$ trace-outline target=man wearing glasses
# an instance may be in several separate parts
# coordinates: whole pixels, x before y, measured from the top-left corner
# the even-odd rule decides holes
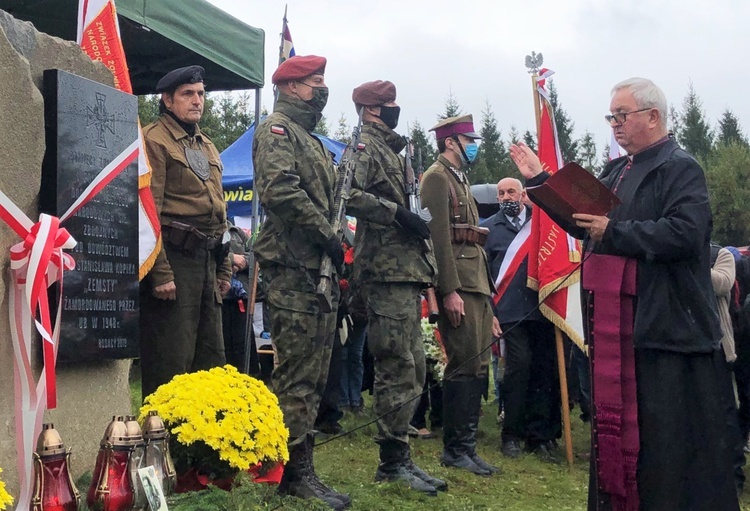
[[[614,86],[607,121],[613,128],[616,140],[629,154],[608,163],[599,178],[623,202],[606,216],[577,214],[572,234],[585,240],[582,276],[584,308],[591,359],[594,413],[592,424],[593,445],[589,511],[618,510],[739,510],[739,506],[733,482],[730,447],[720,384],[726,376],[719,344],[721,333],[711,284],[709,244],[712,222],[705,177],[701,166],[667,134],[667,98],[652,81],[635,77]],[[547,177],[534,153],[524,145],[511,146],[511,155],[530,187],[543,183]]]

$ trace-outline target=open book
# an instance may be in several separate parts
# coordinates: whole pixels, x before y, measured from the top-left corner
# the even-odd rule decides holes
[[[565,230],[569,232],[577,230],[572,214],[581,213],[604,216],[621,203],[621,200],[588,171],[576,163],[571,162],[565,165],[545,181],[542,185],[526,189],[530,199],[544,211]]]

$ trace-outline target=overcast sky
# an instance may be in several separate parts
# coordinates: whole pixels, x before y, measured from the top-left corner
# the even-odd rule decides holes
[[[406,132],[406,124],[418,120],[426,130],[434,124],[451,89],[463,113],[473,113],[478,130],[485,101],[489,101],[505,140],[512,124],[522,132],[534,127],[530,80],[523,58],[533,50],[544,55],[544,66],[554,70],[560,101],[575,123],[576,138],[587,129],[594,133],[600,154],[610,137],[602,116],[608,112],[611,86],[620,80],[634,76],[648,77],[662,87],[670,104],[680,107],[691,80],[713,125],[727,107],[739,117],[744,130],[750,129],[750,104],[746,88],[750,70],[743,59],[750,46],[747,23],[750,18],[749,0],[649,0],[529,0],[517,1],[381,0],[365,2],[348,0],[208,0],[243,21],[265,31],[265,86],[261,103],[270,109],[272,102],[270,77],[277,66],[279,42],[284,7],[287,2],[289,25],[297,55],[316,54],[329,59],[325,78],[331,94],[325,114],[331,125],[344,113],[351,125],[356,115],[350,98],[353,87],[376,78],[395,82],[402,111],[398,131]]]

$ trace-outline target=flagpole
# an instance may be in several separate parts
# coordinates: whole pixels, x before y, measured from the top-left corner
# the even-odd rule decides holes
[[[555,326],[555,337],[561,398],[561,407],[563,423],[563,429],[566,452],[566,456],[569,472],[573,467],[573,452],[568,390],[567,375],[565,361],[563,339],[563,333],[559,327]],[[539,148],[541,131],[541,104],[537,81],[538,81],[539,69],[543,62],[543,57],[541,53],[532,52],[530,56],[526,56],[526,66],[531,74],[533,91],[534,109],[537,137],[537,148]]]

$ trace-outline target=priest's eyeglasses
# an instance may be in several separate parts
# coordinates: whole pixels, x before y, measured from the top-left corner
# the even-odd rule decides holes
[[[628,115],[651,110],[653,108],[644,108],[639,110],[628,112],[620,112],[609,115],[604,116],[606,122],[610,125],[620,125],[625,123]]]

